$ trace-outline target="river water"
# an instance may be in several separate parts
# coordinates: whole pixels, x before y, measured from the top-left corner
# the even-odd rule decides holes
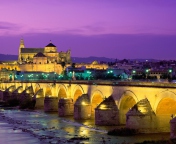
[[[93,144],[100,144],[104,143],[109,144],[131,144],[139,142],[142,142],[146,140],[169,140],[169,133],[155,134],[142,134],[128,137],[112,136],[107,135],[107,131],[116,127],[112,126],[95,126],[93,120],[76,121],[71,117],[58,117],[58,113],[45,113],[39,110],[35,111],[31,111],[14,109],[6,109],[0,108],[0,143],[11,144],[45,144],[49,143],[58,144],[67,143],[74,144],[78,143]],[[73,140],[74,137],[84,137],[90,139],[80,140]]]

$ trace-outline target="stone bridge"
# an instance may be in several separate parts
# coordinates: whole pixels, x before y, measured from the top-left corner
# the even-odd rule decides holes
[[[17,82],[19,81],[11,82],[0,82],[0,96],[2,100],[7,100],[14,97],[24,97],[27,95],[31,97],[36,100],[35,107],[38,108],[44,108],[45,111],[58,111],[60,116],[73,115],[75,119],[81,119],[94,118],[96,124],[103,125],[113,125],[126,124],[127,127],[134,128],[139,128],[143,132],[150,132],[148,131],[157,132],[168,132],[170,129],[169,123],[172,114],[172,118],[176,113],[176,84],[172,83],[141,82],[128,82],[106,81],[64,81],[53,81],[49,82],[39,81],[40,82],[31,81]]]

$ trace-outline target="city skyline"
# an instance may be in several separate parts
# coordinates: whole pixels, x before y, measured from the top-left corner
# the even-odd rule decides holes
[[[175,55],[176,41],[176,21],[175,17],[176,11],[176,2],[173,0],[165,1],[147,0],[141,1],[137,0],[132,2],[130,1],[117,1],[113,0],[109,1],[102,0],[92,1],[83,1],[79,0],[73,1],[70,0],[66,1],[55,1],[57,0],[49,1],[45,0],[41,2],[32,0],[28,1],[17,0],[15,2],[11,0],[7,1],[1,1],[0,10],[2,14],[0,17],[0,36],[1,54],[18,54],[19,43],[21,38],[23,38],[26,47],[45,47],[51,40],[57,47],[59,52],[71,49],[72,54],[70,55],[77,57],[86,57],[93,56],[115,58],[121,59],[125,58],[129,59],[136,58],[172,59],[176,59]]]

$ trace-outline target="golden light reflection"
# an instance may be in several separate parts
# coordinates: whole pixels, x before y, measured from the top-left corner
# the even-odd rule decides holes
[[[100,105],[100,108],[98,108],[104,110],[108,109],[106,105],[104,104]]]
[[[23,90],[18,90],[18,93],[21,93],[22,91]]]
[[[83,127],[80,127],[78,133],[79,135],[83,136],[87,136],[88,134],[88,130]]]
[[[86,103],[84,101],[80,104],[85,105],[86,105]]]
[[[138,107],[138,110],[142,113],[146,113],[147,112],[145,107]]]
[[[36,98],[40,98],[40,95],[36,95]]]

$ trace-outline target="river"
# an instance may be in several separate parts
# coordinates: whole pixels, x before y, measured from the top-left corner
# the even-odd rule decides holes
[[[76,121],[71,117],[58,117],[58,113],[46,113],[41,110],[30,111],[26,110],[11,109],[7,109],[0,108],[0,143],[11,144],[41,144],[50,143],[57,144],[68,143],[72,144],[76,143],[95,144],[100,144],[104,143],[111,144],[133,144],[138,142],[142,142],[146,140],[165,140],[169,139],[169,133],[153,134],[142,134],[128,137],[112,136],[107,135],[107,131],[116,127],[112,126],[95,126],[93,120]],[[84,137],[88,139],[80,140],[71,139],[75,137]]]

